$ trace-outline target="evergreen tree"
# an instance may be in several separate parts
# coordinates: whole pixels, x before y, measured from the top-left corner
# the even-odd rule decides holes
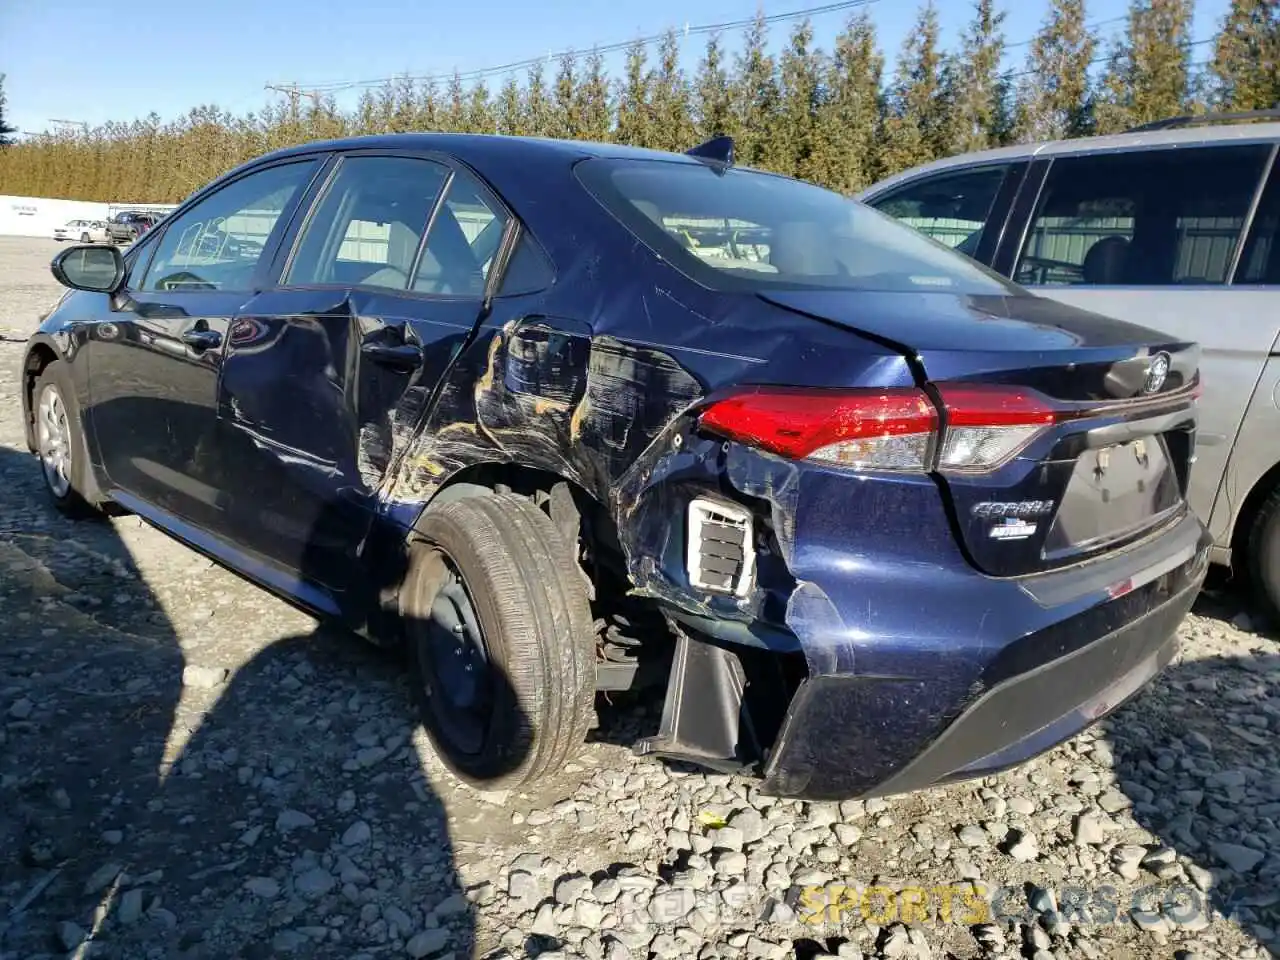
[[[702,142],[721,135],[735,136],[738,128],[734,118],[730,80],[724,64],[724,54],[720,34],[714,33],[709,36],[695,82],[695,104],[693,110],[698,139]]]
[[[780,153],[771,123],[777,112],[779,97],[775,62],[767,51],[767,23],[760,11],[745,35],[742,49],[736,58],[736,78],[732,86],[735,121],[740,133],[737,150],[741,164],[777,170]]]
[[[939,47],[939,26],[937,10],[932,0],[926,0],[912,29],[905,40],[895,73],[895,80],[885,117],[882,148],[882,173],[888,175],[950,153],[948,140],[951,127],[943,82],[943,59]]]
[[[526,112],[518,83],[514,75],[509,75],[504,83],[499,94],[495,111],[497,133],[514,136],[527,134],[525,123]]]
[[[650,78],[650,84],[653,124],[652,140],[646,145],[681,153],[695,145],[690,103],[689,84],[680,65],[680,43],[675,31],[669,31],[660,41],[658,66]]]
[[[853,193],[871,184],[876,177],[879,167],[877,127],[881,109],[881,89],[884,59],[878,48],[874,25],[868,15],[864,13],[851,19],[836,40],[825,83],[826,95],[818,111],[818,123],[827,153],[821,179],[824,184],[840,192]]]
[[[561,55],[554,91],[554,115],[552,135],[566,139],[577,139],[580,134],[580,121],[578,111],[578,93],[577,60],[576,55],[571,51]]]
[[[811,24],[806,19],[795,26],[780,60],[780,111],[773,124],[779,149],[776,159],[780,172],[813,180],[822,179],[824,164],[830,160],[816,128],[819,107],[823,96],[823,60],[820,52],[812,48],[813,32]]]
[[[1226,111],[1239,111],[1265,109],[1280,106],[1280,0],[1233,0],[1216,41],[1214,56],[1209,73],[1209,98],[1215,108]]]
[[[428,78],[416,87],[415,124],[417,129],[428,132],[440,130],[444,123],[443,114],[439,98],[439,93],[436,81],[432,78]]]
[[[1191,105],[1190,50],[1189,32],[1194,10],[1194,0],[1132,0],[1126,39],[1112,48],[1097,111],[1099,132],[1112,132],[1181,114]]]
[[[11,145],[14,141],[11,135],[17,132],[16,128],[7,123],[6,114],[7,99],[4,90],[4,85],[5,75],[0,72],[0,147]]]
[[[468,99],[460,74],[455,70],[449,82],[447,89],[443,123],[444,129],[449,132],[461,133],[467,131]]]
[[[483,79],[479,79],[474,84],[470,92],[466,113],[465,128],[468,132],[484,134],[494,133],[496,129],[496,119],[490,92],[487,85]]]
[[[1023,139],[1036,141],[1088,135],[1092,130],[1091,86],[1088,72],[1098,42],[1087,24],[1084,0],[1051,0],[1051,8],[1047,19],[1032,42],[1017,110],[1017,132]]]
[[[1001,138],[1001,119],[1004,113],[1003,99],[1006,89],[1001,82],[999,70],[1005,43],[1002,26],[1006,13],[996,9],[995,0],[976,0],[973,19],[964,34],[960,56],[952,65],[951,74],[953,83],[947,97],[954,126],[953,151],[964,152],[984,149],[999,142]]]
[[[587,140],[600,142],[609,140],[613,132],[608,79],[605,72],[603,58],[598,50],[593,50],[587,61],[585,74],[576,91],[576,108],[579,121],[580,136]]]
[[[635,146],[651,146],[650,79],[646,69],[647,53],[643,42],[637,41],[628,48],[625,67],[625,76],[621,83],[618,96],[618,138],[620,142]]]
[[[527,76],[524,106],[524,126],[526,135],[543,137],[552,135],[554,120],[553,106],[546,89],[544,78],[543,65],[539,62],[530,67]]]

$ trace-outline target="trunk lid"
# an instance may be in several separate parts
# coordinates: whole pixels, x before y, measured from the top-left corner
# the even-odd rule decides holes
[[[993,468],[977,471],[940,468],[935,476],[952,511],[958,539],[977,568],[996,576],[1022,575],[1075,563],[1139,540],[1183,515],[1195,437],[1195,395],[1198,391],[1199,347],[1143,328],[1034,296],[961,296],[939,293],[879,293],[791,290],[760,294],[769,302],[849,329],[900,350],[914,364],[920,384],[944,409],[952,399],[989,387],[1017,388],[1045,415],[1038,432],[1013,457]],[[944,446],[957,441],[962,425],[984,422],[956,405],[943,413]]]

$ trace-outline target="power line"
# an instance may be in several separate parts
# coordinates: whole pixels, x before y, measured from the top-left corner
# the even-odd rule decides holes
[[[1016,79],[1038,73],[1036,69],[1025,69],[1016,72],[1008,71],[1000,75],[1005,79]],[[1093,66],[1107,61],[1110,57],[1110,52],[1094,56],[1086,66]],[[1191,42],[1187,44],[1188,49],[1215,42],[1217,38],[1212,37]],[[1212,61],[1189,61],[1188,68],[1202,66]]]
[[[1087,31],[1095,31],[1102,27],[1128,19],[1128,14],[1108,18],[1084,25]],[[1004,45],[1004,50],[1017,49],[1031,45],[1036,41],[1037,37],[1032,37],[1017,42]]]
[[[500,75],[546,63],[567,55],[582,53],[587,51],[565,50],[558,52],[463,72],[427,75],[404,75],[353,81],[335,81],[312,85],[313,90],[326,93],[334,93],[354,89],[381,86],[398,81],[419,83],[450,82],[455,76],[462,81],[472,81],[495,75]],[[761,18],[764,25],[817,16],[869,6],[879,0],[839,0],[834,2]],[[697,25],[686,25],[675,33],[682,36],[701,35],[750,26],[756,22],[756,17],[737,20]],[[663,40],[669,31],[628,40],[593,46],[590,53],[603,54],[625,50],[637,44],[646,45]]]
[[[292,108],[296,111],[301,97],[306,96],[312,99],[317,109],[321,107],[321,95],[319,91],[301,89],[297,83],[292,83],[279,85],[273,84],[266,84],[265,89],[285,94],[289,97]]]

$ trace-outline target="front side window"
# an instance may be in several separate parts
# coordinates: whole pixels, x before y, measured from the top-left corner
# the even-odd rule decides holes
[[[270,167],[233,181],[168,223],[140,288],[145,291],[221,290],[248,290],[277,221],[305,188],[318,162],[311,160]]]
[[[870,205],[940,242],[970,256],[974,255],[1001,186],[1010,167],[1007,163],[957,172],[943,173],[921,179],[868,201]]]
[[[1050,166],[1014,276],[1019,283],[1042,285],[1223,285],[1270,147],[1262,145],[1178,148],[1059,158]]]
[[[643,242],[695,281],[714,289],[753,291],[774,288],[793,288],[933,292],[1005,295],[1017,290],[978,264],[866,205],[801,181],[743,169],[717,170],[707,164],[676,160],[594,160],[582,161],[576,169],[585,187]]]

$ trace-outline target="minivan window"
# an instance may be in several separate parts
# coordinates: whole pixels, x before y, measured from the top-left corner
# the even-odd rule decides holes
[[[1017,290],[976,263],[862,203],[800,181],[746,169],[719,170],[705,163],[677,160],[591,160],[581,161],[576,170],[582,182],[632,233],[697,283],[714,289],[747,291],[781,287],[818,289],[940,292],[1004,295]]]
[[[1000,188],[1010,168],[1011,164],[999,164],[942,173],[921,178],[869,201],[870,205],[942,243],[970,256],[976,253],[978,244]]]
[[[1256,285],[1280,285],[1280,205],[1280,169],[1274,168],[1253,219],[1251,229],[1240,259],[1235,284]]]
[[[1224,285],[1261,174],[1270,150],[1269,144],[1220,147],[1174,148],[1056,158],[1050,166],[1014,276],[1017,282],[1030,285]]]

